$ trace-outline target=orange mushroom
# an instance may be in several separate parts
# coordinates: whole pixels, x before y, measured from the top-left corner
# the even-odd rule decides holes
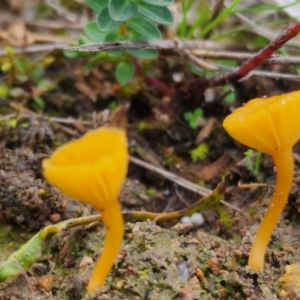
[[[225,118],[223,125],[226,131],[235,139],[248,147],[253,148],[271,155],[275,163],[277,176],[276,181],[275,191],[265,215],[262,221],[254,241],[250,254],[248,264],[251,269],[259,271],[263,271],[264,259],[266,249],[272,233],[279,219],[287,200],[293,179],[293,173],[294,165],[292,149],[293,145],[300,139],[300,91],[296,91],[278,96],[274,96],[269,98],[259,98],[251,100],[244,106],[235,110],[234,112]]]
[[[100,129],[90,131],[82,137],[74,141],[69,142],[56,150],[49,159],[45,159],[42,163],[44,176],[50,183],[57,187],[66,195],[81,202],[92,205],[101,213],[102,219],[107,231],[105,241],[104,249],[89,282],[88,289],[89,294],[96,291],[103,283],[114,262],[122,244],[124,228],[123,218],[118,196],[122,187],[127,172],[129,157],[127,149],[127,143],[125,131],[121,129],[113,128],[98,128]]]

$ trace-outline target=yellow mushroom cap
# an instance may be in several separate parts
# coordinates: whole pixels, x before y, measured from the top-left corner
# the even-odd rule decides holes
[[[91,205],[100,210],[111,202],[117,200],[119,194],[126,176],[129,158],[127,146],[126,134],[124,130],[116,128],[107,128],[103,127],[98,129],[90,131],[79,139],[70,142],[57,149],[49,159],[43,160],[42,164],[44,177],[52,184],[59,188],[63,193],[72,198]]]
[[[280,150],[292,148],[295,143],[300,139],[300,91],[293,92],[267,98],[259,98],[251,100],[242,107],[236,109],[233,113],[226,117],[223,123],[223,126],[232,137],[241,143],[249,147],[272,155],[280,149]]]

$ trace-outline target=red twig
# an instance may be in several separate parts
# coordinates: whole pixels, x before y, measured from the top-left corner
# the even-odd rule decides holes
[[[235,71],[227,74],[223,76],[212,78],[205,78],[204,80],[206,85],[210,87],[220,86],[239,81],[244,77],[248,75],[250,71],[251,71],[259,65],[265,60],[269,58],[273,53],[279,49],[288,41],[292,38],[296,36],[300,31],[300,21],[299,21],[292,24],[281,34],[268,44],[268,45],[247,61],[239,68]],[[203,79],[196,79],[199,85],[199,80],[202,81]]]

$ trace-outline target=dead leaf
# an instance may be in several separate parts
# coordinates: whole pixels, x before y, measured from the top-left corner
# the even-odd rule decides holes
[[[199,144],[209,136],[213,129],[216,122],[216,119],[213,117],[212,117],[208,119],[206,123],[202,129],[198,134],[195,141],[195,144]]]
[[[224,154],[211,164],[205,167],[199,172],[199,176],[205,180],[209,181],[210,180],[219,175],[229,161],[229,157],[226,152]]]
[[[125,129],[126,129],[127,125],[127,118],[126,114],[129,107],[129,105],[119,105],[117,108],[112,111],[109,117],[109,121],[108,122],[109,126],[115,127],[119,127]]]

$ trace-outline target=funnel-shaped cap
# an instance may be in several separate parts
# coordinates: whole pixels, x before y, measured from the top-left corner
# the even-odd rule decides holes
[[[235,139],[241,143],[251,148],[273,155],[279,150],[292,148],[295,143],[300,139],[300,91],[279,95],[268,98],[258,98],[250,101],[242,107],[237,109],[231,114],[224,119],[223,126],[228,133]]]
[[[60,189],[63,193],[72,198],[91,205],[100,210],[107,205],[109,201],[116,201],[119,194],[127,172],[129,158],[127,148],[127,143],[125,131],[121,129],[105,127],[90,131],[82,137],[66,144],[57,149],[49,159],[45,159],[42,164],[44,170],[43,172],[46,179],[52,184]]]

